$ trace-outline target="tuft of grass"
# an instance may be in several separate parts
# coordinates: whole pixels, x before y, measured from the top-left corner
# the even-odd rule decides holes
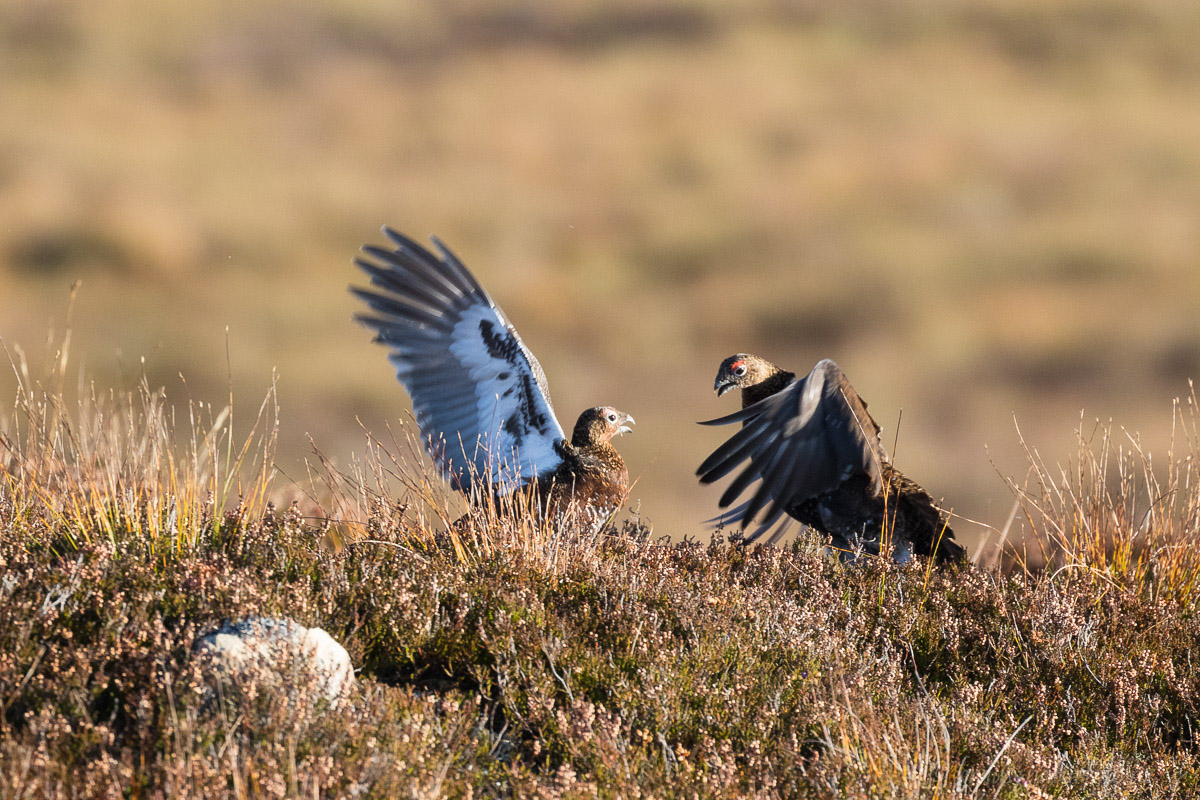
[[[1046,568],[1058,575],[1072,570],[1100,584],[1135,588],[1151,603],[1163,598],[1193,606],[1200,591],[1200,470],[1200,412],[1193,386],[1192,394],[1174,404],[1171,444],[1164,464],[1156,462],[1134,434],[1114,431],[1112,425],[1095,422],[1089,431],[1083,423],[1077,431],[1079,451],[1068,464],[1052,467],[1022,439],[1031,466],[1024,486],[1010,481],[1028,526],[1020,552],[1010,548],[1010,557],[1024,568]]]
[[[261,515],[269,503],[279,416],[273,384],[244,438],[235,435],[232,390],[227,405],[218,409],[201,402],[190,403],[182,417],[166,404],[163,390],[152,390],[143,376],[132,392],[103,392],[81,380],[75,405],[64,399],[71,337],[69,330],[59,342],[48,341],[49,365],[39,376],[31,369],[27,355],[19,348],[5,348],[18,385],[12,407],[0,422],[0,476],[14,534],[44,528],[61,534],[71,548],[103,540],[113,545],[128,534],[154,554],[196,546],[202,536],[220,536],[224,527]]]

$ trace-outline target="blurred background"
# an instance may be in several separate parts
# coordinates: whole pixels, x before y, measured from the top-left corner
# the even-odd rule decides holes
[[[1112,419],[1157,453],[1170,443],[1173,401],[1200,371],[1200,10],[1193,0],[670,1],[656,0],[193,2],[21,0],[0,6],[0,338],[39,357],[49,329],[62,331],[72,282],[82,280],[72,322],[75,363],[102,387],[132,388],[143,373],[174,400],[226,401],[230,378],[247,423],[277,371],[282,420],[279,467],[298,479],[310,441],[342,464],[363,448],[362,426],[380,432],[409,406],[381,350],[351,320],[354,251],[388,223],[418,238],[434,232],[455,249],[504,308],[544,366],[565,427],[588,405],[613,404],[637,417],[637,431],[618,443],[638,481],[632,496],[660,535],[700,535],[718,493],[695,484],[694,467],[727,433],[693,424],[735,409],[735,398],[715,399],[711,384],[721,358],[747,350],[803,372],[823,356],[836,359],[871,406],[900,467],[967,518],[1002,527],[1014,500],[1003,478],[1023,480],[1027,464],[1016,427],[1050,464],[1074,454],[1076,428]],[[960,538],[973,542],[983,529],[959,520]],[[6,396],[16,384],[7,368],[0,377]]]

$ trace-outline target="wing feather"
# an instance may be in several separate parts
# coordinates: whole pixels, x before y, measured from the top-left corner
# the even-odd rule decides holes
[[[745,514],[747,520],[753,520],[761,508],[769,502],[774,502],[768,513],[768,519],[776,515],[784,508],[775,499],[783,493],[789,483],[803,484],[813,480],[812,469],[814,463],[807,458],[804,449],[780,447],[772,462],[761,470],[763,477],[762,484],[751,500]]]
[[[723,508],[727,506],[737,498],[754,482],[761,479],[761,475],[757,470],[747,469],[737,475],[722,495],[719,502],[719,506]],[[747,501],[747,509],[749,506],[751,501]]]
[[[443,294],[435,287],[429,286],[393,264],[390,268],[377,266],[373,263],[362,258],[356,258],[354,263],[371,277],[372,285],[389,292],[402,292],[407,296],[427,305],[437,305],[454,299]],[[409,277],[407,283],[401,280],[401,276]],[[386,263],[392,264],[390,258]]]
[[[473,276],[452,253],[450,259],[440,259],[418,242],[385,225],[383,232],[397,246],[396,253],[403,253],[406,257],[417,260],[423,266],[431,281],[444,286],[454,293],[462,295],[472,296],[479,300],[490,301],[490,298]],[[442,252],[451,252],[435,237],[430,237]]]
[[[397,377],[412,397],[414,411],[428,452],[455,484],[467,492],[480,479],[499,491],[507,491],[534,477],[556,469],[562,460],[554,445],[565,436],[553,410],[543,370],[504,314],[465,266],[439,239],[433,239],[437,254],[387,226],[383,232],[395,246],[394,251],[368,244],[354,262],[370,279],[371,288],[351,287],[351,292],[364,301],[372,313],[356,314],[355,319],[376,334],[376,341],[388,346]]]
[[[439,277],[435,271],[431,271],[435,261],[426,250],[414,244],[393,250],[373,245],[364,245],[361,251],[375,261],[356,256],[356,263],[361,262],[368,265],[382,264],[382,267],[374,266],[368,272],[375,281],[405,288],[409,285],[415,284],[427,291],[431,291],[441,295],[443,299],[449,300],[466,294],[461,288]]]
[[[774,544],[791,529],[795,522],[793,518],[785,514],[781,508],[776,505],[750,534],[743,536],[743,543],[751,544],[764,537],[769,544]],[[717,516],[704,521],[714,528],[722,528],[731,526],[740,525],[740,521],[749,505],[749,501],[745,501],[735,506],[724,510]]]
[[[703,476],[702,482],[711,483],[724,477],[739,465],[744,458],[760,446],[764,440],[772,435],[772,430],[766,426],[762,426],[746,435],[741,434],[733,436],[719,447],[704,461],[697,472]]]
[[[385,226],[383,232],[396,246],[393,255],[394,259],[413,271],[428,285],[444,287],[449,296],[473,295],[477,282],[472,278],[465,283],[456,283],[457,273],[450,274],[451,267],[440,260],[421,244],[394,230]],[[382,248],[373,248],[376,252]],[[365,251],[374,254],[372,250]]]
[[[471,274],[453,252],[436,236],[431,236],[432,241],[442,257],[442,261],[448,269],[446,275],[456,281],[457,285],[468,293],[474,293],[480,300],[487,296],[479,294],[482,290]]]
[[[447,332],[444,321],[426,308],[413,306],[364,290],[355,290],[354,294],[367,303],[380,316],[359,315],[359,320],[365,324],[378,326],[382,333],[385,329],[388,333],[399,332],[404,328],[414,328],[418,331],[425,329],[436,331]]]

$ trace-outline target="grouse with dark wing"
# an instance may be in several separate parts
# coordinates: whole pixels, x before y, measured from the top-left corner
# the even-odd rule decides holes
[[[427,451],[455,487],[475,498],[507,495],[533,486],[542,510],[560,522],[567,520],[589,530],[598,530],[622,505],[628,489],[628,470],[610,439],[630,430],[634,418],[607,405],[583,411],[568,442],[554,414],[543,369],[501,310],[459,259],[437,237],[431,237],[437,254],[388,227],[383,228],[395,249],[367,245],[355,262],[370,278],[371,288],[350,288],[371,310],[354,318],[377,334],[375,340],[391,348],[389,359],[413,401],[414,411]]]
[[[749,500],[723,514],[720,521],[748,526],[765,507],[768,513],[750,540],[770,530],[785,514],[831,537],[831,547],[843,553],[888,551],[896,562],[909,561],[913,554],[936,557],[939,561],[961,560],[965,555],[948,524],[948,516],[937,507],[927,492],[892,466],[880,441],[880,429],[838,365],[830,359],[820,361],[806,377],[800,378],[755,355],[738,354],[721,362],[714,388],[719,396],[736,388],[741,390],[743,410],[702,424],[719,425],[741,422],[743,427],[705,460],[698,470],[702,483],[715,482],[745,465],[719,500],[723,509],[757,483]]]

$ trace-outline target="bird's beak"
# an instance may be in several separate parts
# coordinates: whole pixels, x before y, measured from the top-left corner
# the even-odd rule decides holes
[[[635,421],[632,416],[625,414],[621,425],[617,431],[616,435],[632,432],[632,428],[628,426],[635,425]]]
[[[719,398],[729,391],[735,388],[734,382],[730,380],[722,381],[719,377],[714,384],[714,390]]]

